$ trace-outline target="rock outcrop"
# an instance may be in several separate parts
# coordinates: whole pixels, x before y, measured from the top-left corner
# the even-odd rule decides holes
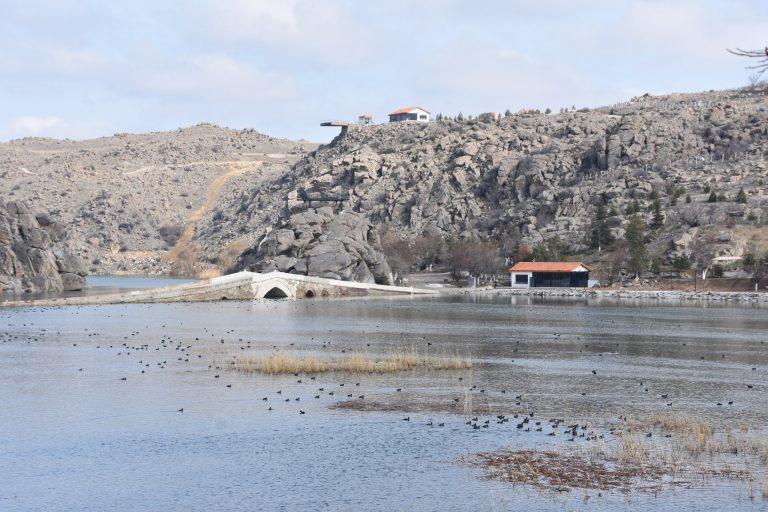
[[[79,290],[84,288],[86,271],[82,260],[71,253],[66,244],[67,233],[63,225],[54,221],[45,213],[35,213],[23,202],[10,201],[6,204],[0,203],[0,291],[14,294],[30,292],[57,292],[67,290]]]
[[[639,97],[625,103],[597,109],[569,110],[554,115],[527,110],[506,116],[497,121],[444,119],[428,123],[387,123],[365,126],[351,125],[346,135],[306,156],[293,167],[292,172],[257,187],[220,209],[233,213],[217,229],[201,228],[199,235],[205,246],[220,247],[247,232],[260,231],[260,237],[274,224],[274,213],[285,207],[297,212],[306,206],[306,197],[344,198],[344,208],[364,215],[375,225],[390,225],[407,241],[427,235],[478,241],[494,240],[507,247],[526,243],[530,247],[558,237],[571,253],[589,254],[589,237],[599,204],[605,209],[611,238],[621,241],[636,206],[648,227],[653,221],[652,203],[659,200],[665,222],[651,236],[666,243],[653,245],[653,258],[670,261],[681,251],[669,243],[695,227],[741,225],[761,229],[759,220],[768,217],[768,87],[703,93]],[[701,236],[712,230],[702,229],[694,242],[698,253],[711,242]],[[596,258],[607,258],[613,248],[604,246]],[[741,188],[746,192],[746,202],[735,200]],[[717,203],[707,200],[713,190],[718,196]]]
[[[381,248],[376,230],[369,220],[362,215],[351,212],[336,213],[332,207],[311,208],[288,216],[281,221],[277,228],[269,232],[258,244],[241,255],[237,268],[265,272],[275,270],[292,273],[368,283],[390,284],[392,279],[391,272]]]

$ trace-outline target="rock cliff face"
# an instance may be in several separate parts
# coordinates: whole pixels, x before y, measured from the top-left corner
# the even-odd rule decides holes
[[[395,227],[405,240],[428,234],[478,240],[512,240],[532,246],[558,236],[573,253],[589,253],[589,232],[600,204],[607,213],[606,223],[613,239],[621,240],[635,205],[648,226],[653,218],[652,206],[657,197],[662,207],[663,225],[653,232],[654,257],[671,258],[694,247],[717,254],[738,252],[738,242],[727,248],[711,246],[714,232],[728,231],[738,239],[743,228],[763,230],[758,220],[768,218],[768,161],[768,87],[706,93],[640,97],[626,103],[597,109],[547,114],[529,110],[502,117],[500,121],[445,119],[429,123],[390,123],[367,126],[350,126],[348,134],[308,155],[283,176],[257,187],[221,208],[226,218],[214,229],[205,228],[198,233],[206,246],[218,247],[245,231],[262,238],[267,227],[274,225],[274,213],[286,206],[296,212],[307,206],[301,197],[345,197],[344,208],[365,215],[375,226],[384,223]],[[746,202],[735,201],[741,187],[746,191]],[[707,202],[712,190],[721,196],[717,202]],[[595,256],[603,259],[611,252],[610,248]]]
[[[376,229],[365,216],[350,212],[335,213],[332,207],[319,207],[289,215],[278,224],[278,228],[271,231],[262,239],[258,246],[245,252],[238,263],[237,268],[266,272],[274,270],[285,272],[369,283],[377,282],[387,284],[392,280],[391,272],[382,251]]]
[[[78,290],[84,287],[86,274],[83,262],[69,251],[66,244],[66,232],[63,225],[52,220],[47,214],[33,213],[25,203],[12,201],[6,204],[0,203],[0,291],[8,293],[37,292],[55,292],[65,290]]]

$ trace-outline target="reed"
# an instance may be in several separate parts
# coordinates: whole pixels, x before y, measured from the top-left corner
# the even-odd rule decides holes
[[[650,455],[648,447],[642,440],[634,436],[627,436],[622,438],[619,442],[616,453],[616,458],[620,464],[630,466],[641,467],[647,464]]]
[[[247,373],[281,374],[338,372],[357,373],[393,373],[418,369],[435,370],[459,370],[472,368],[472,356],[448,355],[431,355],[418,353],[415,349],[393,351],[382,356],[363,353],[346,355],[328,356],[277,351],[266,354],[232,357],[230,366],[236,370]]]

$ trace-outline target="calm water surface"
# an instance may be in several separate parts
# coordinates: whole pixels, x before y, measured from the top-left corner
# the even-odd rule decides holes
[[[755,308],[646,305],[642,307],[487,298],[460,299],[230,302],[0,310],[0,511],[137,510],[433,511],[534,510],[674,510],[763,509],[766,501],[749,501],[739,484],[664,491],[657,496],[584,493],[553,495],[484,479],[480,471],[455,463],[464,454],[503,447],[554,447],[565,440],[516,429],[514,422],[474,431],[452,409],[471,382],[474,404],[492,414],[535,411],[537,418],[610,419],[622,414],[673,412],[702,415],[717,423],[737,420],[759,429],[768,424],[768,310]],[[386,376],[257,376],[216,369],[228,356],[276,348],[334,353],[365,350],[380,353],[410,347],[438,354],[470,353],[476,366],[472,371]],[[331,408],[362,395],[373,412]],[[429,420],[446,423],[442,428],[426,426]]]

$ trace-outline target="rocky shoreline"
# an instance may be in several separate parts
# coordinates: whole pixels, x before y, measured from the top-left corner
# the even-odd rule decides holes
[[[722,292],[706,291],[702,292],[651,290],[612,289],[582,288],[543,288],[523,289],[501,288],[481,288],[450,291],[440,291],[444,294],[464,294],[468,295],[481,294],[488,294],[504,296],[521,296],[555,298],[566,298],[613,301],[635,301],[708,302],[768,305],[768,293],[762,292]]]

